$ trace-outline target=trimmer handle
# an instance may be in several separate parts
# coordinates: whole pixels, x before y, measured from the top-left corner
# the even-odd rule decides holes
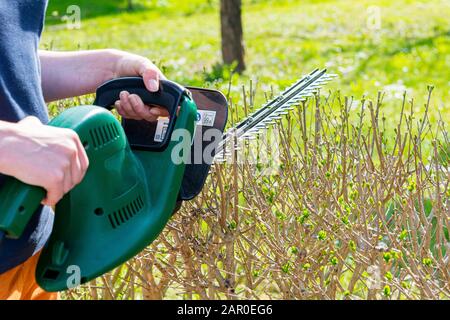
[[[2,188],[0,194],[0,231],[4,231],[7,237],[15,239],[19,238],[22,234],[32,216],[39,207],[41,202],[47,194],[44,188],[28,185],[12,177],[8,177],[8,180]]]
[[[94,104],[111,110],[113,108],[115,101],[120,100],[120,92],[127,91],[131,94],[137,94],[143,101],[146,105],[157,105],[167,109],[170,115],[174,115],[180,102],[182,96],[186,89],[178,84],[168,80],[160,80],[160,89],[156,92],[151,92],[147,90],[141,77],[124,77],[111,80],[106,82],[97,88]]]
[[[162,141],[154,142],[154,137],[156,125],[145,120],[136,120],[122,119],[122,124],[130,144],[133,149],[149,151],[163,151],[168,145],[176,122],[178,107],[182,105],[183,95],[189,95],[189,91],[182,86],[174,82],[167,80],[160,80],[159,90],[155,92],[148,91],[141,77],[124,77],[111,80],[98,87],[94,104],[111,110],[115,102],[120,99],[120,92],[125,91],[139,96],[146,105],[153,105],[162,107],[168,111],[170,120],[167,126],[165,135]]]

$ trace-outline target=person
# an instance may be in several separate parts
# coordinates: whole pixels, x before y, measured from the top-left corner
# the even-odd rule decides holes
[[[33,216],[24,233],[19,239],[4,239],[0,245],[0,299],[56,299],[59,295],[46,292],[39,288],[35,281],[34,272],[40,252],[47,240],[51,231],[53,220],[52,207],[68,192],[82,180],[90,162],[76,133],[72,130],[48,126],[48,113],[45,102],[92,93],[102,83],[113,78],[125,76],[142,76],[148,91],[155,91],[159,90],[159,80],[164,77],[160,70],[147,58],[115,49],[69,52],[52,52],[38,50],[39,42],[44,23],[47,0],[0,1],[0,188],[4,184],[5,176],[12,176],[28,184],[45,188],[47,193],[42,205]],[[121,116],[133,119],[154,121],[166,111],[156,106],[146,106],[138,96],[122,91],[115,107]]]

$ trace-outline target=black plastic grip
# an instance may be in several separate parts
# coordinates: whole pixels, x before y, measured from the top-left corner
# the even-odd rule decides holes
[[[131,147],[135,149],[153,151],[163,151],[167,146],[174,128],[178,108],[181,104],[183,97],[188,91],[182,86],[174,82],[167,80],[160,80],[159,90],[155,92],[148,91],[141,77],[125,77],[111,80],[98,87],[96,93],[95,105],[111,110],[115,102],[120,99],[120,92],[126,91],[132,94],[137,94],[143,101],[147,105],[155,105],[166,109],[169,113],[170,120],[164,140],[158,143],[154,142],[155,123],[150,123],[144,120],[136,120],[122,119],[122,123]]]
[[[186,92],[186,89],[177,83],[167,80],[160,80],[160,87],[158,92],[151,92],[146,89],[143,79],[140,77],[125,77],[111,80],[103,84],[97,88],[94,104],[111,110],[113,107],[115,102],[120,99],[120,91],[127,91],[131,94],[137,94],[143,101],[146,105],[157,105],[167,109],[170,115],[175,114],[181,100],[182,95]]]

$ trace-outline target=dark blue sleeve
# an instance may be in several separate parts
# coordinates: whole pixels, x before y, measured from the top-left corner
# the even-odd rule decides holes
[[[28,0],[12,1],[0,0],[0,120],[16,122],[30,115],[36,116],[44,123],[48,123],[48,115],[42,92],[38,51],[39,40],[43,27],[47,4],[47,0]],[[0,274],[23,262],[42,248],[48,238],[52,226],[53,214],[50,208],[46,207],[37,210],[22,237],[17,240],[5,239],[0,246]],[[4,181],[4,176],[0,176],[0,188]]]

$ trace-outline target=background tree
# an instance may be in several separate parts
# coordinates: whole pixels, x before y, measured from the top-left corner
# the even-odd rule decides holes
[[[227,64],[237,63],[236,71],[240,73],[246,69],[244,58],[245,53],[243,39],[243,33],[241,13],[241,7],[242,5],[241,0],[221,0],[220,3],[221,30],[222,40],[222,54],[224,63]]]
[[[133,0],[127,0],[127,9],[131,11],[131,9],[132,11],[134,7],[133,4]]]

